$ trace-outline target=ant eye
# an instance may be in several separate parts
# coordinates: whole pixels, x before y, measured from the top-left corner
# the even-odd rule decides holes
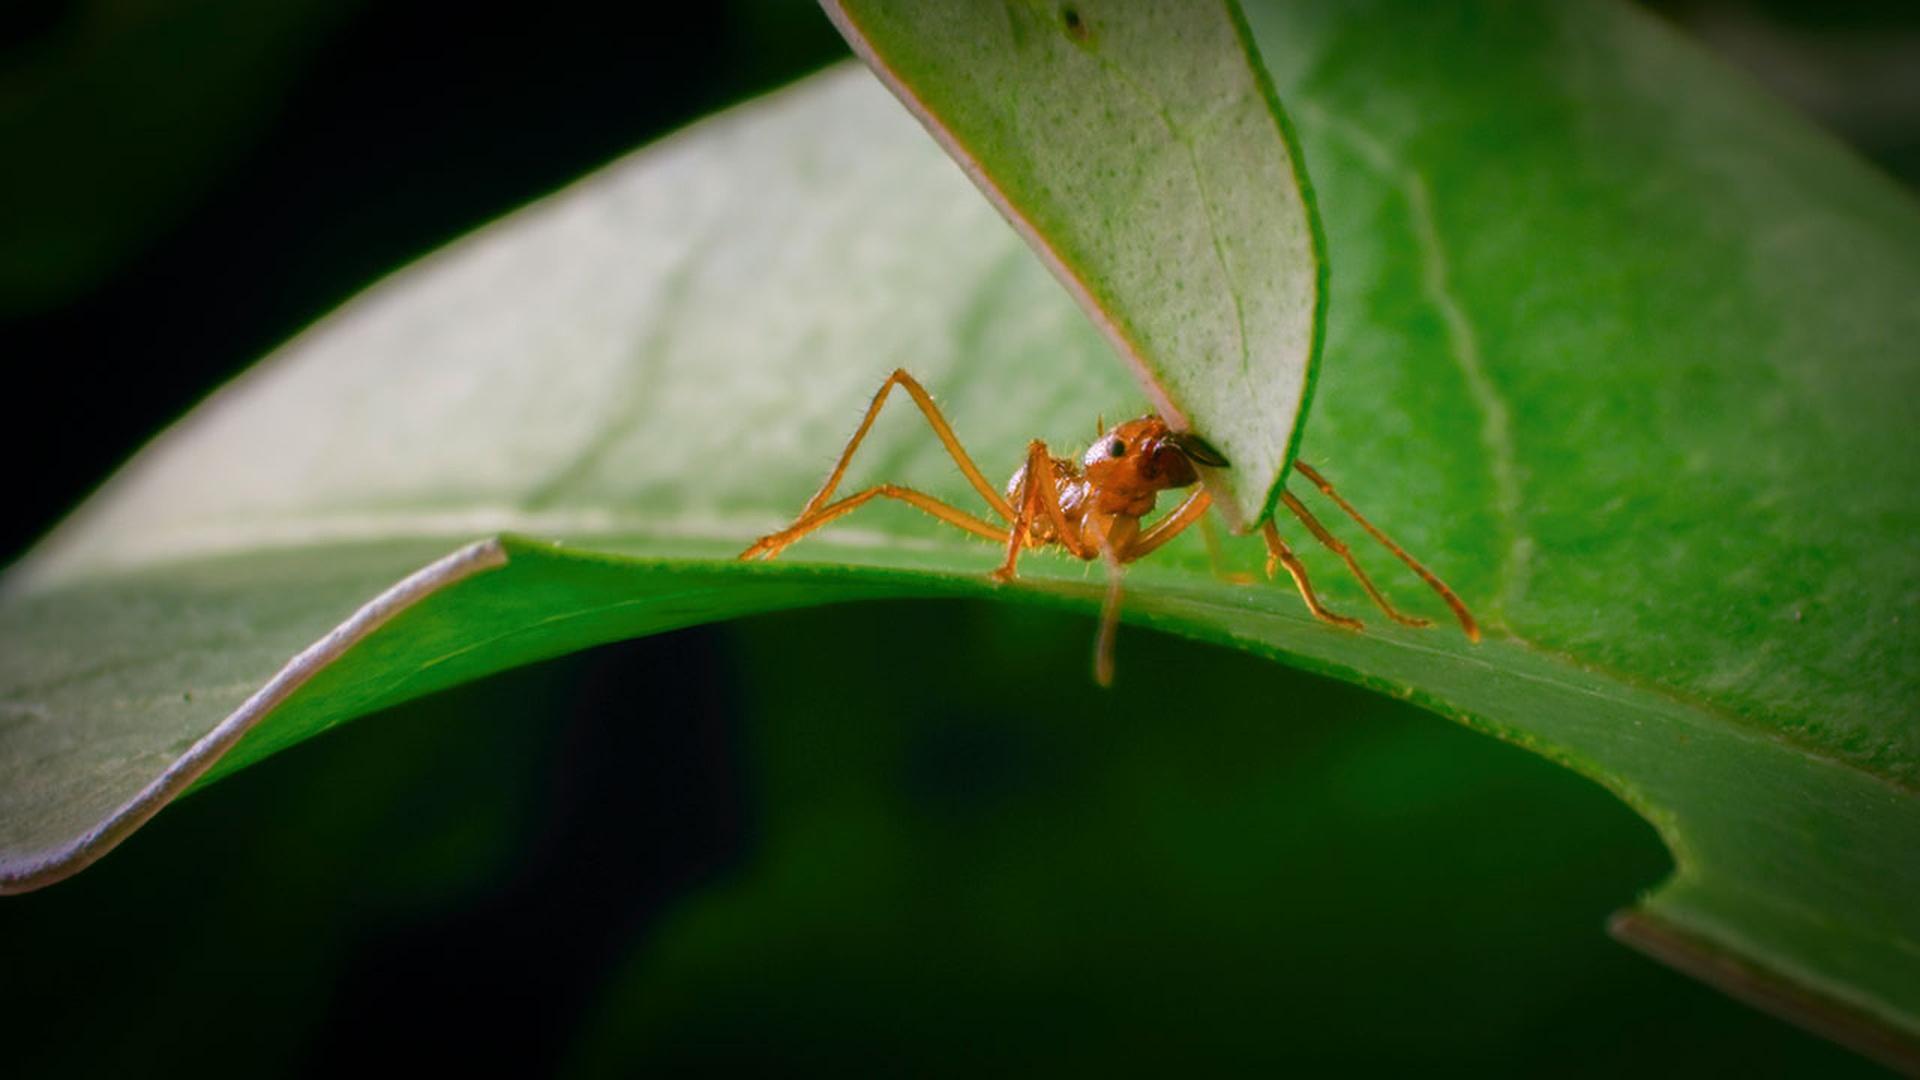
[[[1125,443],[1119,439],[1115,439],[1110,443],[1108,448],[1110,456],[1116,458],[1122,457],[1126,451]]]

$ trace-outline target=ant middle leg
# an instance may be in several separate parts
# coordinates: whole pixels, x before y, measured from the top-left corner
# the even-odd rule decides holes
[[[1029,444],[1026,464],[1016,491],[1017,512],[1011,516],[1011,525],[1006,534],[1006,556],[1003,564],[988,575],[992,580],[1003,583],[1013,579],[1020,554],[1027,547],[1037,545],[1033,528],[1044,518],[1053,533],[1048,539],[1058,542],[1077,557],[1091,560],[1097,553],[1086,549],[1079,536],[1069,527],[1061,508],[1059,491],[1055,480],[1051,455],[1045,443],[1037,438]]]

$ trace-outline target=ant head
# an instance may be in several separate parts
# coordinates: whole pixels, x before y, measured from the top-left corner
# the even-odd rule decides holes
[[[1196,435],[1171,431],[1164,421],[1152,415],[1118,424],[1088,448],[1081,462],[1086,475],[1095,487],[1109,492],[1146,494],[1169,488],[1184,487],[1197,482],[1196,464],[1224,467],[1228,464],[1218,451]]]

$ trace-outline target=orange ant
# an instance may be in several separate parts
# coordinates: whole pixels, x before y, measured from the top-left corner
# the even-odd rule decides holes
[[[970,458],[926,390],[906,371],[898,368],[884,381],[829,476],[788,527],[760,538],[738,557],[743,560],[771,559],[804,536],[879,496],[903,501],[957,528],[1005,545],[1005,561],[989,575],[996,583],[1011,581],[1022,551],[1056,544],[1083,561],[1103,560],[1109,568],[1109,584],[1096,646],[1095,679],[1101,685],[1110,685],[1122,567],[1155,551],[1201,517],[1211,507],[1211,494],[1198,486],[1176,508],[1143,529],[1142,518],[1153,510],[1159,491],[1192,486],[1200,479],[1195,466],[1228,467],[1223,456],[1198,435],[1174,431],[1156,414],[1104,428],[1079,461],[1052,456],[1043,440],[1030,441],[1025,464],[1014,473],[1003,494],[995,490]],[[837,500],[832,499],[852,457],[896,384],[910,395],[970,484],[1008,526],[1000,526],[916,490],[884,483]],[[1473,617],[1451,589],[1357,511],[1317,470],[1296,459],[1292,466],[1425,581],[1450,608],[1471,641],[1481,637]],[[1373,601],[1392,621],[1415,628],[1429,625],[1428,620],[1398,612],[1376,588],[1350,552],[1297,498],[1283,489],[1280,501],[1318,541],[1340,557]],[[1268,554],[1267,577],[1280,565],[1287,569],[1310,612],[1320,620],[1352,630],[1362,629],[1360,620],[1328,610],[1313,592],[1305,567],[1283,541],[1270,517],[1261,527]]]

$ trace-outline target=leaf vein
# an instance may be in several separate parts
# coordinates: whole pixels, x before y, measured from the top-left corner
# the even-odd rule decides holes
[[[1404,164],[1381,140],[1309,104],[1298,109],[1302,119],[1351,149],[1355,157],[1393,186],[1406,206],[1419,254],[1423,291],[1445,326],[1449,353],[1481,418],[1479,437],[1493,482],[1496,509],[1505,539],[1495,606],[1503,615],[1524,592],[1529,578],[1533,543],[1521,526],[1521,485],[1509,406],[1488,373],[1479,336],[1452,284],[1449,262],[1434,211],[1429,185],[1418,171]]]

